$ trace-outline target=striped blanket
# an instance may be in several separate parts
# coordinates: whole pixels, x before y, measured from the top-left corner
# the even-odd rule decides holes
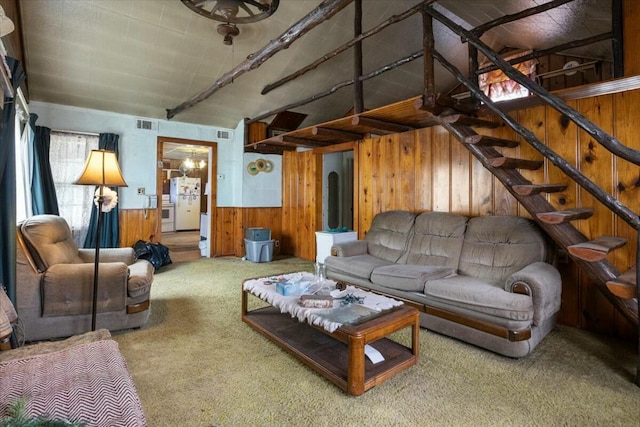
[[[125,360],[119,350],[117,342],[110,339],[81,344],[46,354],[39,354],[0,363],[0,417],[7,415],[7,408],[20,399],[25,399],[25,413],[30,416],[45,416],[51,419],[83,422],[89,426],[147,426],[138,395]]]

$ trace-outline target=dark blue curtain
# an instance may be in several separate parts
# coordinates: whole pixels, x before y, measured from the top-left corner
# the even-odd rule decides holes
[[[6,287],[8,296],[15,305],[17,296],[15,290],[16,280],[16,175],[15,152],[15,119],[16,107],[14,98],[3,96],[4,107],[1,114],[0,127],[0,193],[3,201],[0,205],[0,283]],[[24,80],[25,75],[20,62],[7,56],[6,60],[11,74],[11,84],[15,91]]]
[[[34,125],[38,117],[36,114],[30,114],[29,123],[34,132],[33,149],[33,170],[31,191],[32,195],[32,209],[34,215],[41,214],[48,214],[59,215],[59,208],[50,163],[50,128]]]
[[[103,214],[103,218],[100,241],[100,248],[112,248],[119,247],[119,230],[118,207],[117,205],[110,211]],[[101,133],[99,136],[99,148],[115,152],[117,158],[119,158],[119,147],[118,149],[119,134]],[[84,244],[84,248],[95,248],[96,244],[97,220],[97,209],[94,207],[91,212],[91,216],[87,234]],[[117,192],[117,187],[111,189]]]

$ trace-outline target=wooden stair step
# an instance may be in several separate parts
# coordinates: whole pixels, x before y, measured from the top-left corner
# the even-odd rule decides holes
[[[569,185],[563,184],[530,184],[528,185],[513,185],[512,187],[517,194],[525,196],[537,194],[542,193],[552,193],[564,191]]]
[[[606,283],[607,288],[615,295],[624,299],[638,298],[637,290],[636,275],[637,269],[634,267],[631,269],[617,277],[617,278]]]
[[[548,224],[559,224],[569,222],[575,220],[590,218],[593,214],[593,209],[589,208],[577,208],[577,209],[558,211],[539,213],[536,216],[542,221]]]
[[[506,157],[496,157],[489,159],[489,162],[493,167],[507,169],[523,169],[534,170],[539,169],[545,163],[541,160],[534,160],[522,159]]]
[[[567,248],[570,254],[576,257],[589,262],[601,261],[605,258],[609,252],[626,244],[626,239],[613,236],[601,236],[592,240],[569,246]]]
[[[452,114],[440,116],[439,115],[440,119],[447,123],[473,127],[480,128],[496,128],[500,126],[499,123],[465,115],[457,113],[456,114]]]
[[[464,143],[477,145],[482,146],[494,146],[514,148],[518,146],[519,142],[517,141],[505,139],[484,135],[475,134],[477,135],[471,135],[464,138]]]

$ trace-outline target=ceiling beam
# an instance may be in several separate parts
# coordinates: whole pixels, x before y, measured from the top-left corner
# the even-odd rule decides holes
[[[471,30],[471,33],[478,37],[482,36],[487,31],[495,27],[546,11],[555,8],[564,4],[576,0],[554,0],[547,3],[527,9],[517,13],[506,15],[483,24]]]
[[[414,130],[414,127],[401,124],[366,117],[358,116],[354,116],[351,121],[352,125],[357,126],[362,126],[375,131],[375,133],[382,134],[388,134],[399,133]]]
[[[569,42],[541,50],[537,50],[530,53],[508,61],[507,62],[511,65],[517,64],[528,60],[560,52],[571,48],[580,47],[610,39],[615,35],[611,32],[608,32],[582,39]],[[476,71],[476,74],[480,74],[496,70],[498,69],[498,65],[489,65]]]
[[[310,64],[292,73],[273,83],[266,85],[263,89],[261,93],[263,95],[308,72],[316,68],[323,63],[332,58],[345,51],[359,42],[371,36],[376,34],[383,29],[390,25],[401,21],[413,15],[421,10],[426,5],[433,4],[436,0],[426,0],[419,4],[399,15],[394,15],[386,21],[354,38],[348,42],[330,52],[327,53]]]
[[[256,52],[250,55],[238,65],[215,81],[213,85],[179,105],[171,109],[167,109],[167,119],[171,119],[176,115],[189,108],[205,100],[215,93],[223,87],[231,83],[240,76],[247,72],[257,68],[278,52],[289,47],[294,42],[316,26],[329,19],[354,0],[324,0],[321,4],[287,30],[278,37]]]
[[[314,136],[334,138],[340,139],[342,142],[363,139],[363,134],[351,132],[340,130],[322,127],[312,127],[312,133]]]
[[[295,102],[271,111],[262,114],[258,116],[244,121],[247,125],[267,118],[283,111],[289,110],[297,107],[317,100],[330,95],[340,89],[353,84],[355,80],[351,79],[337,84],[323,92],[311,96],[300,101]],[[412,61],[422,56],[424,52],[418,51],[411,54],[360,77],[360,80],[364,81],[377,76],[393,69],[399,66]]]

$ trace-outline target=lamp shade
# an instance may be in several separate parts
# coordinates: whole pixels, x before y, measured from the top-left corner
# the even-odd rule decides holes
[[[93,185],[113,187],[126,187],[127,185],[122,176],[115,151],[102,150],[92,150],[85,163],[83,171],[81,175],[74,183],[80,185]]]

